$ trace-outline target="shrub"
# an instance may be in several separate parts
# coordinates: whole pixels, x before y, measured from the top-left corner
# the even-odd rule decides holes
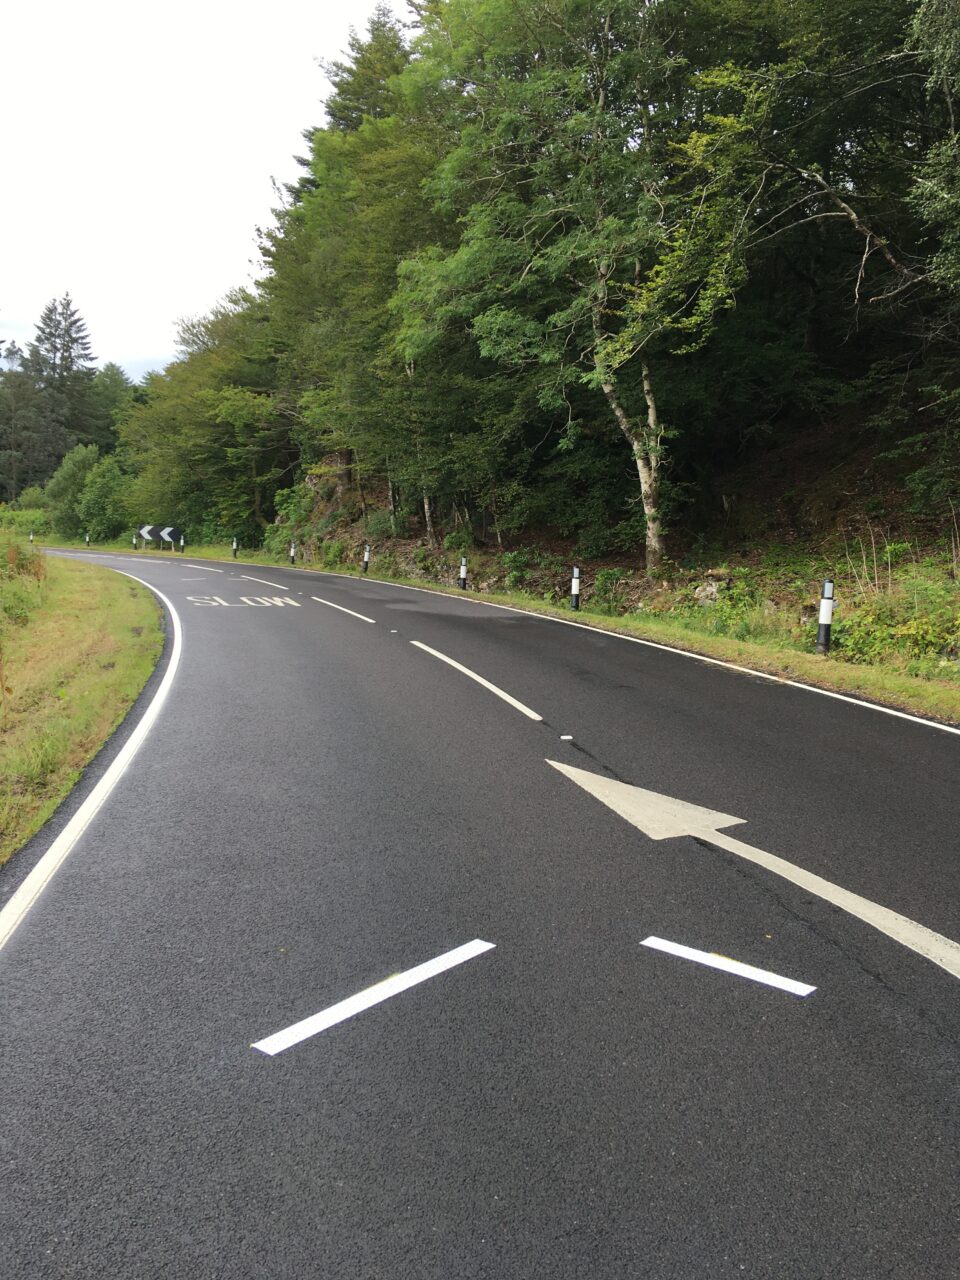
[[[461,528],[446,535],[443,540],[443,549],[463,554],[474,546],[474,539],[468,530]]]
[[[320,548],[321,561],[327,568],[334,568],[343,563],[346,558],[347,552],[346,544],[339,540],[332,539],[321,543]]]
[[[373,540],[385,540],[394,536],[394,523],[390,511],[374,510],[368,513],[365,524],[367,537]]]
[[[594,580],[593,591],[590,600],[591,607],[602,612],[612,614],[619,612],[626,604],[629,575],[619,568],[599,569]]]

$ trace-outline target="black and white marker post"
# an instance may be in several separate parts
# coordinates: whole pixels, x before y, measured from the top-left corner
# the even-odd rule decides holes
[[[29,541],[31,545],[33,544],[34,540],[34,533],[31,531],[29,535]]]
[[[136,535],[133,535],[132,540],[132,546],[135,552],[137,548],[137,540]]]
[[[834,596],[834,583],[830,580],[825,580],[822,585],[820,604],[819,621],[816,643],[816,652],[824,656],[829,652],[831,635],[832,619],[835,601]]]
[[[574,611],[579,610],[580,606],[580,594],[581,584],[579,567],[574,566],[572,570],[571,591],[571,606]]]
[[[289,551],[290,561],[291,565],[295,565],[296,553],[296,543],[293,541],[291,541]]]
[[[179,545],[180,553],[183,554],[184,552],[185,542],[184,535],[181,533],[179,541]]]
[[[466,589],[467,581],[467,556],[461,556],[458,581],[459,588],[464,590]]]
[[[90,536],[88,532],[85,535],[85,542],[86,548],[89,548],[90,542]]]
[[[362,572],[366,574],[368,571],[370,559],[370,548],[369,544],[365,544],[362,565]]]
[[[232,556],[235,560],[237,558],[238,542],[236,537],[234,536],[232,540]]]

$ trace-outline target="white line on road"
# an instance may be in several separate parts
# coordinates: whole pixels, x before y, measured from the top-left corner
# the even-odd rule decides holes
[[[273,1056],[298,1043],[451,968],[494,948],[495,944],[476,939],[436,958],[404,972],[391,976],[351,997],[251,1045],[255,1049],[269,1056]]]
[[[375,620],[369,617],[324,599],[314,596],[310,597],[315,601],[321,603],[371,624],[375,624]]]
[[[460,672],[490,691],[529,718],[535,721],[542,721],[542,717],[527,706],[481,676],[453,659],[418,641],[410,641],[411,644],[432,655]]]
[[[262,579],[248,575],[239,575],[240,578],[257,582],[265,585],[269,585],[277,589],[283,590],[287,589],[285,585]]]
[[[815,991],[816,987],[725,957],[716,953],[706,952],[656,937],[650,936],[642,941],[641,945],[683,958],[748,979],[804,997]]]
[[[169,664],[158,688],[143,715],[115,758],[83,803],[0,912],[0,950],[4,946],[72,850],[126,771],[157,718],[168,695],[178,668],[182,649],[182,629],[179,616],[171,601],[153,585],[124,570],[114,570],[147,586],[163,603],[169,611],[173,624],[173,640]]]
[[[200,569],[216,573],[224,573],[224,570],[216,569],[206,565],[199,565],[189,564],[184,567]]]
[[[799,689],[905,720],[916,724],[960,736],[960,727],[945,724],[870,701],[780,676],[660,642],[609,630],[590,624],[538,613],[522,608],[430,588],[413,586],[367,577],[365,585],[382,585],[460,601],[467,604],[519,614],[549,623],[554,623],[587,631],[598,637],[621,640],[662,651],[778,684]],[[347,575],[319,570],[301,570],[315,573],[319,576],[331,576],[342,579]]]

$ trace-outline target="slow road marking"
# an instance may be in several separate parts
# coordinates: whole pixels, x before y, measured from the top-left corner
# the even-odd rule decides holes
[[[411,644],[428,653],[457,670],[485,688],[534,721],[542,721],[542,717],[527,706],[481,676],[453,659],[418,641],[410,641]]]
[[[494,948],[495,944],[476,939],[438,957],[399,974],[391,976],[351,997],[251,1045],[255,1049],[269,1056],[273,1056],[422,982]]]
[[[725,957],[716,953],[706,952],[656,937],[650,936],[642,941],[641,945],[686,959],[760,983],[787,991],[798,996],[805,997],[815,991],[816,987]]]

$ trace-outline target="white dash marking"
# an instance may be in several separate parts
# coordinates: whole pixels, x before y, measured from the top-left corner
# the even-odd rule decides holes
[[[436,958],[404,972],[391,976],[351,997],[251,1045],[255,1049],[269,1056],[273,1056],[422,982],[494,948],[495,944],[476,939]]]
[[[357,618],[371,624],[375,624],[375,620],[371,618],[329,601],[312,595],[311,599]]]
[[[428,653],[459,671],[485,688],[534,721],[542,721],[542,716],[478,674],[449,657],[418,641],[410,641],[411,644]]]
[[[716,953],[706,952],[652,936],[642,940],[642,945],[658,950],[773,987],[804,997],[815,991],[816,987],[722,956]]]
[[[210,572],[221,573],[225,572],[225,571],[208,566],[192,565],[184,566],[197,569],[202,569]]]
[[[564,735],[560,735],[560,740],[565,741],[571,741],[574,735],[566,734]]]
[[[274,582],[249,575],[238,575],[242,578],[260,583],[265,585],[269,585],[277,589],[284,590],[285,588],[284,584],[278,584]]]

